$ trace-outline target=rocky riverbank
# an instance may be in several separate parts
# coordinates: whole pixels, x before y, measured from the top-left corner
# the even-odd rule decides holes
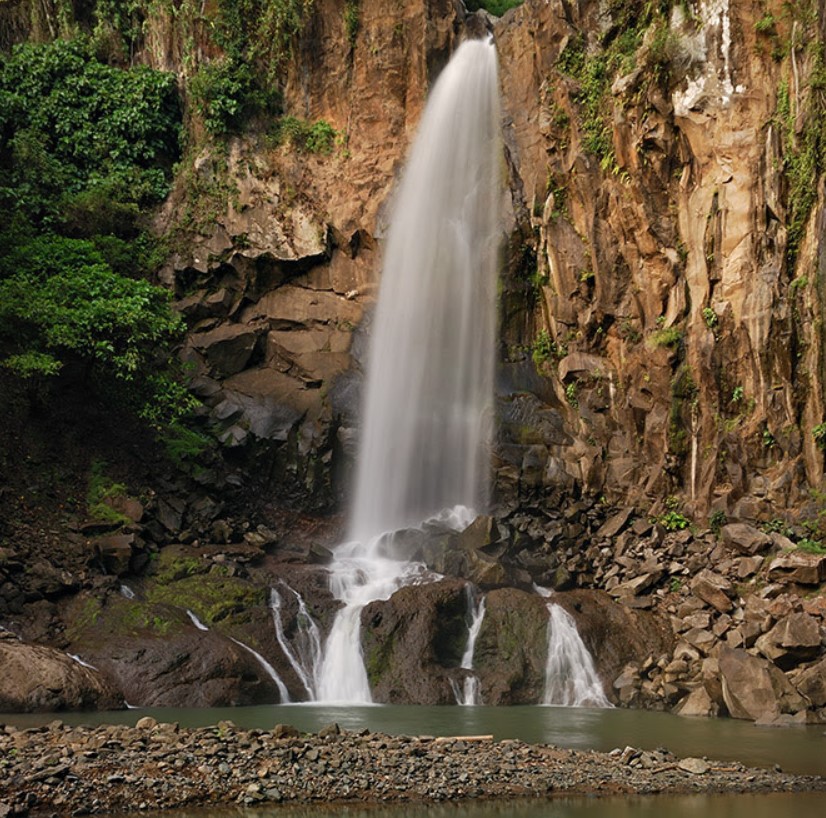
[[[48,726],[23,730],[0,726],[0,816],[76,815],[226,804],[363,802],[370,803],[590,794],[723,793],[826,790],[826,778],[746,768],[737,762],[717,762],[696,758],[678,759],[663,748],[652,752],[626,748],[608,754],[476,737],[447,738],[392,736],[366,731],[347,733],[332,724],[315,734],[301,735],[294,728],[279,724],[271,731],[237,729],[230,721],[203,729],[181,729],[175,724],[160,724],[147,716],[135,726],[68,727],[57,720]]]

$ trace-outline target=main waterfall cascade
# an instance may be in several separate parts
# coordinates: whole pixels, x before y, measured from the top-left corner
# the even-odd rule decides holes
[[[373,700],[361,648],[360,613],[372,601],[387,599],[402,586],[432,582],[441,577],[404,553],[393,532],[434,523],[460,531],[468,526],[487,501],[489,444],[492,420],[498,254],[501,236],[502,148],[496,52],[491,41],[468,41],[459,47],[433,88],[395,200],[369,354],[355,494],[348,541],[336,547],[330,569],[330,589],[341,605],[321,652],[318,631],[305,605],[292,646],[283,632],[281,593],[271,590],[271,606],[277,641],[311,701],[368,704]],[[462,688],[452,681],[457,704],[481,704],[478,680],[473,672],[475,643],[485,617],[485,598],[474,599],[469,586],[469,632],[461,667],[466,672]],[[550,605],[549,671],[566,674],[557,684],[570,688],[570,662],[584,661],[582,655],[570,652],[572,621],[559,606]],[[561,704],[603,703],[594,691],[560,695],[549,676],[545,698]],[[552,639],[564,637],[561,654]],[[589,681],[596,679],[591,661]]]
[[[393,207],[369,356],[355,496],[348,541],[336,549],[331,569],[331,591],[344,605],[335,619],[325,647],[318,690],[319,701],[372,702],[360,644],[360,614],[366,603],[388,598],[401,586],[436,579],[422,564],[401,560],[393,553],[391,532],[414,526],[453,507],[461,507],[456,522],[466,526],[474,516],[462,510],[482,507],[487,499],[488,445],[492,414],[496,312],[496,281],[501,224],[500,218],[502,153],[496,50],[491,42],[467,41],[460,46],[432,89]]]

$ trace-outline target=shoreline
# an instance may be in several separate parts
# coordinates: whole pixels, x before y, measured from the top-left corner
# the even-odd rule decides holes
[[[272,730],[243,730],[226,721],[214,727],[186,729],[145,717],[135,726],[68,727],[59,721],[29,730],[0,725],[0,817],[138,812],[215,806],[334,803],[387,804],[564,796],[795,792],[826,791],[826,777],[787,774],[774,770],[747,767],[740,763],[676,757],[666,750],[643,751],[628,747],[608,753],[568,749],[513,740],[494,741],[488,736],[442,738],[395,736],[363,730],[345,733],[332,724],[313,734],[301,734],[294,728],[279,724]]]

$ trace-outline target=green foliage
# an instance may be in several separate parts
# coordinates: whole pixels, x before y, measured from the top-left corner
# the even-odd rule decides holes
[[[812,435],[818,446],[822,449],[826,450],[826,422],[815,425],[812,429]]]
[[[718,325],[719,318],[715,310],[711,307],[704,307],[702,310],[703,317],[708,328],[713,330]]]
[[[469,12],[473,12],[482,9],[497,17],[501,16],[507,11],[522,4],[525,0],[466,0],[465,4]]]
[[[167,194],[169,170],[179,151],[179,110],[174,75],[141,67],[126,71],[99,62],[88,39],[79,39],[16,46],[8,56],[0,57],[0,165],[5,169],[0,184],[0,203],[8,216],[19,213],[35,223],[57,225],[71,207],[95,211],[108,201],[112,207],[126,208],[133,218],[139,208],[159,202]]]
[[[287,142],[297,149],[304,152],[327,155],[332,153],[339,133],[326,121],[322,120],[311,123],[293,116],[284,116],[279,119],[271,132],[271,139],[274,144],[281,144]]]
[[[656,330],[650,337],[651,345],[655,347],[673,347],[678,345],[682,339],[682,332],[676,325],[671,327],[663,328]]]
[[[719,536],[722,528],[727,522],[727,517],[725,512],[721,509],[717,509],[709,515],[708,524],[710,529],[714,534],[715,536]]]
[[[734,404],[738,403],[742,401],[744,397],[744,388],[739,385],[733,389],[730,402]]]
[[[345,5],[344,18],[346,32],[348,42],[351,48],[354,48],[359,30],[361,25],[360,18],[360,0],[347,0]]]
[[[656,518],[656,522],[663,526],[667,531],[672,532],[683,530],[689,527],[690,521],[681,513],[675,510],[668,510]]]
[[[821,541],[808,538],[804,538],[797,542],[797,549],[808,553],[818,555],[826,555],[826,549]]]
[[[93,519],[112,524],[122,524],[130,522],[128,518],[114,509],[107,501],[119,497],[126,497],[126,487],[122,484],[112,481],[105,473],[105,464],[100,461],[93,461],[91,468],[86,501],[88,512]]]
[[[183,321],[170,307],[170,293],[143,280],[116,275],[92,241],[42,234],[14,246],[0,237],[0,242],[11,249],[0,260],[0,338],[11,351],[3,362],[21,376],[54,375],[67,361],[81,361],[101,377],[129,384],[136,411],[158,424],[185,413],[193,405],[183,389],[163,368],[164,352],[183,333]]]
[[[778,91],[776,119],[783,137],[784,169],[788,183],[787,262],[789,269],[793,271],[799,249],[812,208],[817,198],[817,180],[826,168],[826,61],[824,57],[823,44],[819,44],[814,50],[814,55],[806,101],[801,104],[806,112],[802,132],[796,133],[796,105],[793,111],[788,84],[784,82],[780,84]]]
[[[532,360],[538,368],[549,359],[553,353],[553,342],[546,328],[542,328],[534,340],[532,348]]]
[[[566,401],[574,408],[578,408],[579,404],[578,397],[578,384],[576,381],[572,381],[565,388]]]
[[[220,136],[237,130],[243,123],[249,112],[253,87],[253,77],[249,66],[229,58],[222,58],[201,66],[190,82],[189,89],[196,110],[201,117],[208,133],[213,136]]]
[[[766,35],[771,35],[776,33],[775,25],[776,21],[773,15],[767,10],[760,19],[756,21],[754,27],[756,32]]]

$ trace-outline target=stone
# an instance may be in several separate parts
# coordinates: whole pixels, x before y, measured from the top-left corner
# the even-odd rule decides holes
[[[797,690],[810,701],[813,707],[819,708],[826,707],[826,657],[815,664],[798,672],[792,677],[792,681]]]
[[[821,648],[820,628],[816,619],[805,613],[792,613],[782,619],[769,631],[756,640],[755,645],[762,654],[783,669],[788,669],[804,661],[815,658],[820,652]]]
[[[707,569],[702,569],[692,580],[690,586],[693,594],[722,613],[726,613],[732,609],[733,605],[730,597],[734,592],[730,581],[719,574]]]
[[[626,597],[633,597],[644,593],[662,577],[662,571],[655,573],[646,573],[624,582],[617,585],[609,591],[610,595],[615,598]]]
[[[327,738],[341,735],[341,729],[337,723],[333,722],[322,727],[318,732],[318,736],[321,738]]]
[[[804,585],[820,585],[826,578],[826,555],[811,554],[804,551],[797,550],[779,554],[769,565],[768,578],[772,581],[777,582],[794,583]]]
[[[144,716],[137,721],[135,725],[136,729],[141,730],[152,730],[158,726],[157,720],[152,717],[148,716]]]
[[[203,354],[210,367],[212,373],[220,377],[227,377],[237,374],[246,368],[258,340],[260,330],[241,324],[233,324],[227,323],[206,332],[194,333],[191,337],[191,342],[195,349]]]
[[[807,708],[808,703],[794,688],[779,668],[762,658],[753,656],[742,650],[721,647],[719,654],[719,664],[722,683],[723,699],[730,716],[734,718],[753,720],[776,716],[782,713],[794,713]]]
[[[748,556],[752,556],[766,550],[772,546],[772,540],[768,535],[753,526],[746,523],[729,523],[721,528],[721,537],[724,544],[728,547]]]
[[[284,738],[298,738],[300,735],[300,731],[293,726],[280,723],[274,726],[272,732],[275,738],[283,739]]]
[[[120,576],[129,572],[135,538],[135,534],[117,534],[98,537],[93,540],[94,548],[107,572]]]
[[[612,538],[619,534],[625,526],[633,513],[633,508],[629,507],[618,512],[611,516],[597,531],[595,535],[596,539],[608,538]]]
[[[703,758],[689,757],[680,760],[677,765],[679,769],[695,775],[701,775],[707,773],[709,770],[709,765]]]
[[[709,717],[718,715],[718,710],[717,706],[713,701],[704,687],[698,687],[681,700],[673,710],[675,714],[688,717]]]
[[[99,671],[82,665],[60,651],[45,646],[29,644],[21,641],[3,639],[0,644],[0,712],[43,712],[63,710],[116,709],[122,706],[123,696]]]

